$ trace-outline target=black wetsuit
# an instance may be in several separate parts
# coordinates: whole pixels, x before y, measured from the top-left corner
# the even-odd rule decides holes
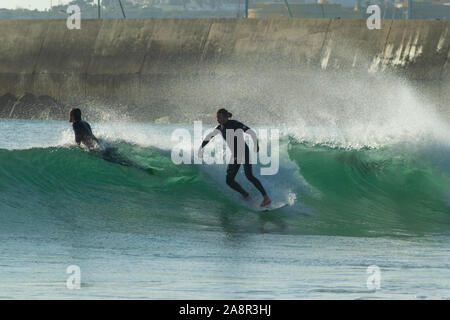
[[[93,135],[92,130],[88,122],[81,120],[77,120],[79,121],[73,122],[73,128],[75,135],[75,140],[77,144],[84,143],[88,148],[92,148],[94,146],[95,142],[98,142],[97,138]]]
[[[238,121],[234,120],[229,120],[223,125],[218,125],[213,133],[214,135],[221,133],[223,138],[227,143],[232,152],[231,163],[228,164],[227,168],[226,183],[233,189],[242,194],[246,198],[249,194],[234,180],[242,163],[244,166],[244,171],[247,178],[260,191],[263,196],[266,196],[266,192],[259,180],[252,175],[252,166],[249,158],[249,149],[243,138],[243,133],[250,129],[250,128]],[[234,138],[233,142],[226,139],[226,130],[233,130]],[[244,160],[241,155],[238,148],[241,148],[244,147]],[[210,140],[205,139],[202,144],[202,149]]]
[[[80,120],[73,123],[73,128],[75,135],[75,140],[77,144],[83,143],[89,149],[92,154],[97,155],[103,159],[110,162],[115,163],[126,166],[132,166],[149,172],[149,169],[141,167],[135,164],[119,153],[116,147],[110,146],[100,146],[100,143],[97,138],[93,135],[92,130],[88,122]],[[92,148],[97,144],[101,147],[96,150]]]

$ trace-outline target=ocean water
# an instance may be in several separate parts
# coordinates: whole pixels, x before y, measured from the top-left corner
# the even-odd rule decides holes
[[[88,151],[75,145],[71,126],[69,122],[0,119],[0,299],[365,299],[449,299],[450,292],[450,141],[446,124],[436,124],[410,134],[401,128],[394,132],[384,130],[376,135],[360,135],[361,131],[343,130],[327,127],[282,126],[270,128],[279,130],[279,171],[274,175],[260,176],[261,165],[255,165],[254,171],[274,199],[288,203],[288,207],[268,212],[250,210],[225,183],[226,164],[173,164],[171,153],[177,142],[170,138],[175,129],[193,130],[193,124],[159,124],[124,122],[91,122],[93,131],[112,152],[106,153],[101,150]],[[73,290],[67,284],[69,266],[79,266],[81,287]],[[242,169],[236,178],[258,200],[258,192],[246,181]]]

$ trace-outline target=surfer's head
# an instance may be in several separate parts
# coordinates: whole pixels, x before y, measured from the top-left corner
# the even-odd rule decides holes
[[[73,122],[80,121],[81,119],[81,110],[77,108],[72,108],[69,113],[69,122]]]
[[[218,123],[222,125],[226,123],[228,120],[228,119],[232,117],[232,113],[228,112],[226,109],[222,108],[222,109],[217,110],[217,119]]]

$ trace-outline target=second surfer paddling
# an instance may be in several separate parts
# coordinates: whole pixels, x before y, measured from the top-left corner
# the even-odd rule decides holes
[[[75,136],[75,140],[78,145],[83,144],[89,149],[94,148],[95,144],[99,143],[98,139],[95,137],[89,124],[81,118],[81,110],[77,108],[72,108],[69,113],[69,120],[72,124]]]
[[[260,181],[252,174],[252,166],[249,158],[249,149],[243,138],[243,132],[249,133],[253,140],[255,147],[255,151],[258,152],[259,148],[256,133],[251,129],[239,121],[231,120],[232,114],[225,109],[219,109],[217,112],[217,120],[219,124],[212,132],[205,137],[198,151],[198,157],[202,158],[202,150],[215,135],[221,134],[227,143],[232,153],[231,161],[227,167],[226,183],[233,189],[239,192],[243,196],[246,201],[250,200],[250,195],[234,180],[242,163],[244,166],[244,171],[247,178],[260,192],[263,196],[263,200],[260,205],[261,207],[269,205],[271,201]],[[233,139],[227,139],[227,130],[232,134]],[[243,152],[239,152],[238,147],[244,146]]]

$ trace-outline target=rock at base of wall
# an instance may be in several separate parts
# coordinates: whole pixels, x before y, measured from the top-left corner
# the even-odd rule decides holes
[[[14,95],[10,93],[7,93],[0,97],[0,118],[8,118],[10,114],[12,108],[14,104],[17,100],[17,97]]]
[[[37,97],[30,93],[25,93],[18,98],[11,94],[8,93],[0,98],[0,115],[5,118],[22,119],[47,120],[61,120],[65,119],[64,107],[54,99],[51,97],[46,95]]]
[[[38,97],[39,102],[43,108],[41,112],[40,113],[40,119],[47,120],[63,120],[67,118],[67,112],[65,111],[66,107],[55,100],[55,99],[49,96],[45,95]]]

